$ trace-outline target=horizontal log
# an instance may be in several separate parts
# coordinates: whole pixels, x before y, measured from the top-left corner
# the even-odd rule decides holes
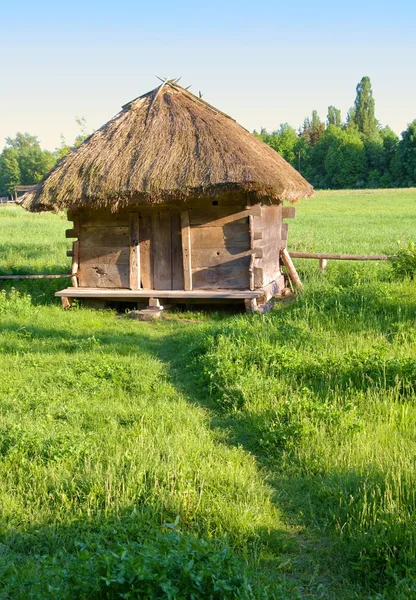
[[[317,253],[301,252],[289,251],[291,258],[323,259],[332,260],[346,260],[369,261],[374,261],[387,260],[392,257],[384,254],[378,255],[338,254],[324,253]]]
[[[129,287],[129,265],[123,265],[106,264],[98,263],[85,265],[81,262],[78,272],[79,286],[84,287],[111,288],[120,288]]]
[[[224,247],[242,248],[248,250],[250,246],[248,226],[247,223],[236,222],[220,227],[191,227],[191,245],[192,249],[214,249]]]
[[[283,207],[282,214],[282,218],[285,219],[291,218],[295,218],[296,214],[296,211],[295,207]]]
[[[94,227],[83,229],[81,231],[81,235],[80,240],[81,248],[95,246],[115,246],[119,248],[126,248],[130,246],[130,236],[129,227],[116,226],[114,227]]]
[[[232,267],[220,265],[219,266],[200,269],[193,269],[192,273],[193,285],[194,289],[227,289],[231,288],[238,289],[247,289],[249,286],[249,271],[247,266],[242,266]]]
[[[65,233],[66,238],[78,238],[79,236],[78,230],[77,232],[76,229],[67,229]]]
[[[67,250],[66,252],[66,256],[69,257],[73,257],[73,250]]]
[[[129,247],[123,247],[123,248],[112,246],[87,246],[81,245],[80,261],[84,265],[105,264],[130,265],[129,254]]]
[[[66,274],[49,274],[27,275],[1,275],[0,280],[5,280],[26,279],[50,279],[67,278],[71,277],[71,272]]]
[[[219,248],[217,249],[192,249],[192,268],[196,269],[213,267],[219,265],[239,267],[245,266],[249,268],[251,250],[243,252],[241,248]]]
[[[194,227],[222,227],[229,223],[241,221],[241,224],[247,224],[247,217],[255,215],[259,216],[261,213],[261,209],[260,205],[256,205],[248,209],[240,210],[235,207],[213,207],[208,210],[204,210],[200,207],[189,210],[190,225]]]

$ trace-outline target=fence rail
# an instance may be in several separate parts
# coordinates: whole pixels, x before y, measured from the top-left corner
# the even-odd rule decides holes
[[[392,257],[384,254],[376,255],[336,254],[330,253],[317,253],[303,252],[289,251],[290,256],[293,258],[302,258],[324,260],[346,260],[369,261],[374,261],[387,260]]]
[[[0,280],[7,280],[28,279],[50,279],[67,278],[71,277],[71,273],[65,274],[47,274],[25,275],[0,275]]]

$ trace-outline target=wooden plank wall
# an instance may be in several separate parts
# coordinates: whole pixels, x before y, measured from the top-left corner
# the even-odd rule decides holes
[[[243,205],[230,204],[216,207],[211,205],[189,207],[191,251],[192,279],[193,289],[249,289],[250,243],[248,220],[248,212]]]
[[[176,206],[138,207],[135,211],[124,209],[112,214],[109,209],[95,210],[81,210],[76,214],[79,218],[79,264],[77,274],[79,287],[115,288],[156,289],[185,289],[182,230],[184,225],[181,214],[187,213],[189,220],[187,239],[190,246],[190,258],[188,266],[191,276],[186,284],[194,289],[250,289],[250,285],[257,288],[274,279],[280,239],[277,222],[281,223],[281,207],[246,207],[245,198],[233,196],[220,202],[209,198]],[[138,243],[136,250],[132,249],[133,233],[138,234]],[[262,258],[254,258],[253,247],[261,249]],[[249,231],[249,215],[252,215],[253,232]],[[252,278],[250,283],[250,264],[252,268]]]
[[[123,211],[113,214],[108,210],[81,210],[79,214],[80,229],[79,234],[79,258],[78,279],[80,287],[115,288],[130,288],[130,251],[131,225],[128,211]]]
[[[179,210],[152,210],[146,207],[143,211],[124,209],[112,214],[109,210],[83,210],[79,212],[79,252],[78,283],[80,287],[147,289],[184,289],[180,214]]]

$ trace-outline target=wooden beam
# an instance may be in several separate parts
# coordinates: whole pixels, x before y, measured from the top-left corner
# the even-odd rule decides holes
[[[296,214],[296,210],[295,207],[283,207],[282,212],[282,218],[285,219],[291,218],[295,218]]]
[[[382,255],[366,255],[344,254],[319,253],[301,252],[294,252],[290,251],[290,256],[293,258],[324,259],[335,260],[346,260],[369,261],[374,261],[387,260],[392,257],[388,255],[380,254]]]
[[[249,273],[249,286],[250,290],[255,290],[254,272],[255,260],[256,256],[254,251],[253,250],[250,258]],[[249,229],[250,249],[254,250],[254,219],[253,215],[249,215]]]
[[[130,289],[135,290],[140,289],[140,261],[139,228],[139,212],[133,212],[129,214],[130,234],[129,266],[129,285]]]
[[[71,270],[72,275],[71,280],[73,287],[78,287],[78,279],[77,275],[79,266],[79,241],[75,241],[73,244],[73,256]]]
[[[71,308],[72,304],[72,298],[64,296],[62,296],[61,299],[63,309],[67,309]]]
[[[183,263],[184,283],[184,287],[185,291],[192,291],[192,271],[191,248],[191,239],[190,230],[189,211],[181,211],[181,227],[182,249]]]
[[[78,232],[74,229],[69,229],[65,231],[65,234],[66,238],[78,238]]]
[[[48,274],[26,275],[27,274],[19,275],[1,275],[0,280],[7,280],[30,279],[50,279],[67,278],[71,277],[71,272],[66,274]]]
[[[286,248],[284,248],[281,252],[282,261],[287,270],[290,279],[293,283],[296,289],[303,290],[303,286],[301,281],[297,273],[296,269]]]

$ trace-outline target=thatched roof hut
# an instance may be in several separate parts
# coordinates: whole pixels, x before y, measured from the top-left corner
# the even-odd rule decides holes
[[[293,201],[312,195],[312,187],[281,156],[226,115],[172,81],[165,81],[161,86],[123,106],[122,111],[61,160],[36,189],[23,197],[21,205],[32,211],[69,209],[76,226],[72,231],[78,238],[76,274],[73,283],[79,287],[72,295],[81,294],[83,288],[130,289],[143,296],[146,290],[179,290],[191,292],[200,289],[238,289],[252,292],[281,277],[278,255],[284,238],[282,199]],[[130,248],[130,264],[115,277],[103,276],[103,265],[120,266],[124,264],[113,252],[118,243],[120,250]],[[264,245],[268,245],[269,260],[274,266],[267,278],[253,276]],[[104,234],[92,236],[97,227],[107,227],[106,233],[115,234],[115,228],[129,227],[125,240],[113,235],[112,252]],[[215,251],[218,261],[195,259],[199,251]],[[170,277],[157,277],[161,264],[170,262]],[[233,277],[232,265],[246,271],[244,276]],[[131,246],[136,241],[137,257],[131,266]],[[96,277],[86,268],[93,254]],[[162,237],[170,250],[164,249],[162,258],[158,249]],[[133,269],[149,272],[146,282]],[[177,277],[173,274],[179,267],[183,273]],[[201,276],[200,270],[208,270],[207,277]],[[132,234],[132,220],[138,223]],[[139,256],[150,252],[150,259]],[[273,226],[266,236],[261,233]],[[174,242],[175,231],[181,234]],[[217,250],[228,250],[226,256]],[[237,264],[237,253],[243,261]]]

